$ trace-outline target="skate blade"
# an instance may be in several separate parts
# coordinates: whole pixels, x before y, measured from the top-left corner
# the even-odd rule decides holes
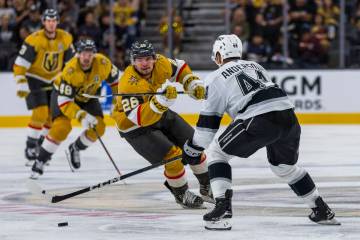
[[[35,180],[37,180],[39,178],[40,174],[36,172],[32,172],[29,178]]]
[[[342,224],[338,221],[336,221],[338,220],[334,218],[330,220],[325,220],[317,222],[318,224],[323,225],[340,225]]]
[[[229,221],[224,219],[220,219],[222,220],[214,221],[205,221],[205,229],[210,230],[218,231],[231,230],[232,228],[232,227]]]
[[[71,159],[69,151],[66,149],[65,152],[66,157],[68,161],[68,163],[72,172],[75,172],[76,170],[73,166],[71,162]]]
[[[179,204],[181,205],[183,209],[207,209],[206,206],[203,205],[203,204],[199,206],[190,207],[183,204]]]

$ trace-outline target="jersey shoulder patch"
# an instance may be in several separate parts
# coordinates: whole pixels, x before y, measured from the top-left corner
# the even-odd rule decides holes
[[[67,75],[72,75],[75,71],[76,70],[72,67],[67,67],[69,68],[65,69]]]
[[[95,58],[96,59],[99,61],[100,65],[106,65],[110,64],[110,60],[104,55],[100,53],[96,53]]]

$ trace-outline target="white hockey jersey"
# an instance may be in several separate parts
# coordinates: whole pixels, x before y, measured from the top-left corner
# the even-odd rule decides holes
[[[234,120],[241,119],[245,120],[258,115],[273,111],[279,111],[294,108],[294,106],[289,99],[284,91],[271,81],[267,72],[264,68],[255,62],[242,60],[227,62],[217,70],[209,74],[205,79],[205,84],[207,93],[197,124],[195,133],[193,139],[194,144],[202,147],[207,148],[219,128],[222,117],[225,112]]]

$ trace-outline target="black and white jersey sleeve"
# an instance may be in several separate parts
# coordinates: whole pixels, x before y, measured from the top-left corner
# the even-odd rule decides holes
[[[75,56],[76,52],[74,47],[73,44],[70,44],[69,48],[64,51],[64,64],[66,64],[71,58]]]
[[[19,66],[26,68],[24,69],[29,69],[31,65],[34,61],[36,57],[37,54],[35,50],[35,47],[26,42],[24,42],[15,61],[15,64]]]
[[[110,73],[109,74],[106,80],[105,80],[110,86],[111,87],[116,87],[118,84],[120,78],[122,74],[122,72],[113,64],[112,64]]]
[[[209,144],[210,144],[219,128],[221,120],[226,109],[226,97],[224,97],[222,93],[226,91],[223,81],[218,81],[215,74],[211,74],[205,79],[206,93],[206,99],[203,103],[201,112],[198,120],[193,138],[193,142],[195,145],[207,148]]]

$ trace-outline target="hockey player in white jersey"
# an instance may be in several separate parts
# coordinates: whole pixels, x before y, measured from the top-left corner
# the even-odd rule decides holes
[[[261,148],[266,147],[267,155],[271,170],[288,184],[298,197],[302,198],[313,211],[309,216],[310,220],[316,223],[323,224],[339,225],[334,213],[322,199],[312,179],[305,169],[297,166],[299,143],[301,129],[294,111],[294,107],[284,91],[270,80],[265,69],[255,62],[241,60],[242,52],[242,41],[234,34],[218,36],[213,46],[212,59],[220,67],[206,77],[205,84],[207,91],[206,99],[199,117],[193,138],[188,140],[184,145],[183,160],[191,164],[195,164],[199,162],[204,149],[208,147],[207,156],[211,186],[216,203],[214,209],[202,217],[205,222],[205,228],[209,230],[231,230],[231,225],[229,221],[232,216],[231,200],[233,192],[231,188],[232,175],[229,160],[234,156],[247,158]],[[222,117],[225,112],[232,118],[232,122],[219,137],[213,139],[219,127]]]

